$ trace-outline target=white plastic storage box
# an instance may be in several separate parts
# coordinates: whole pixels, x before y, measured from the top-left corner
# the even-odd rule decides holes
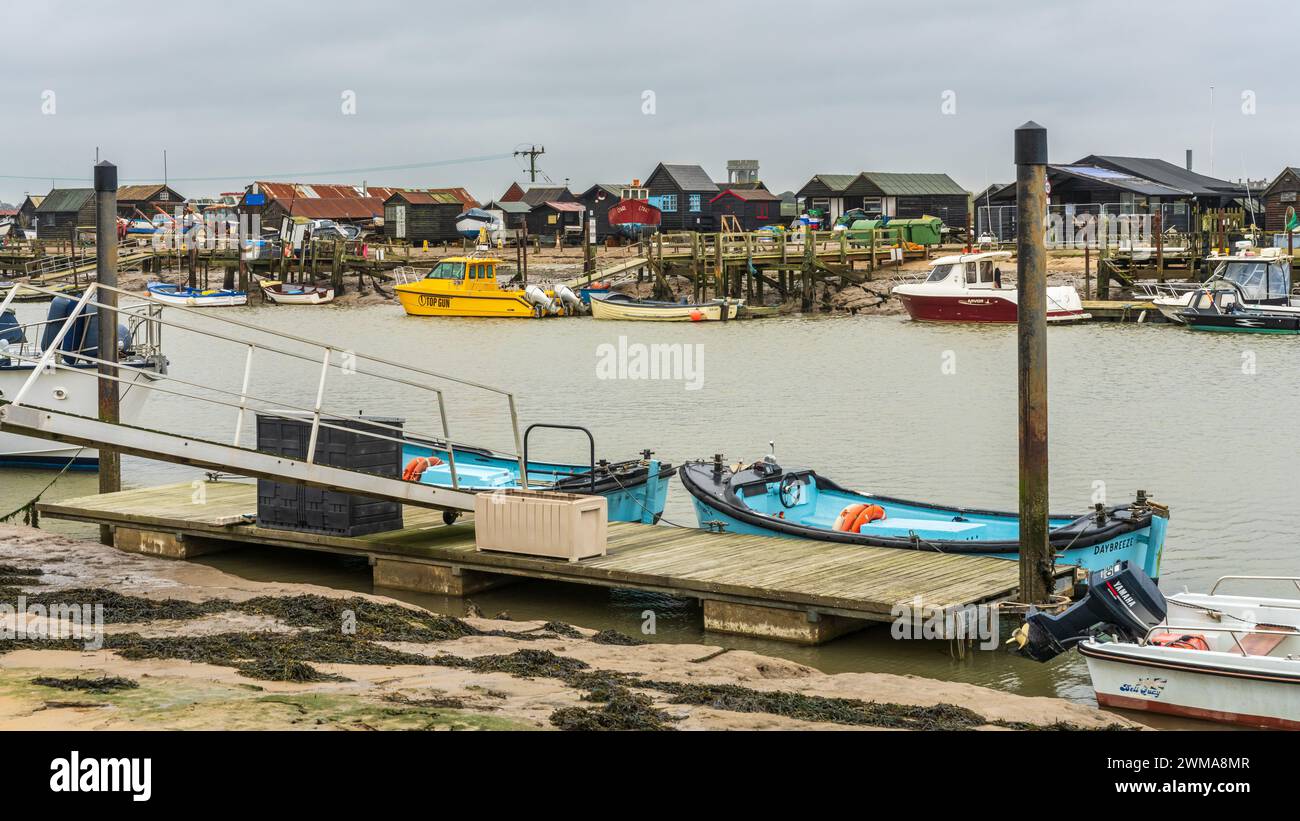
[[[605,555],[607,550],[607,500],[603,497],[548,491],[504,489],[477,495],[475,499],[475,533],[477,549],[576,561],[585,558]]]

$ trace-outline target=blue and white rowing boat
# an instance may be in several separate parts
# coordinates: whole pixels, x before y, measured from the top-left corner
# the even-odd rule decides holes
[[[662,514],[674,466],[652,458],[650,451],[644,451],[641,458],[616,463],[602,462],[595,464],[594,475],[590,465],[577,465],[529,460],[527,468],[529,488],[604,496],[608,501],[608,520],[654,524]],[[454,449],[456,479],[462,489],[487,490],[519,487],[520,464],[518,458],[476,447],[456,445]],[[445,487],[452,487],[451,459],[444,443],[407,443],[403,445],[404,479]]]
[[[1016,513],[943,506],[851,491],[809,469],[784,470],[770,455],[752,465],[732,469],[721,462],[691,462],[680,467],[680,476],[695,505],[699,525],[717,527],[727,532],[796,537],[853,544],[1018,559],[1019,519]],[[1059,564],[1079,565],[1089,571],[1107,567],[1127,559],[1153,579],[1157,578],[1168,522],[1168,509],[1150,501],[1141,490],[1133,504],[1108,508],[1098,505],[1094,511],[1076,516],[1049,516],[1049,539]]]
[[[146,286],[151,298],[165,304],[189,307],[224,307],[246,305],[248,298],[247,292],[238,290],[216,289],[202,289],[159,282],[151,282]]]

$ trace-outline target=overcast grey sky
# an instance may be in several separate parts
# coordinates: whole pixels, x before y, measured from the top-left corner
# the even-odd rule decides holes
[[[699,163],[720,180],[728,158],[756,158],[772,190],[798,188],[814,173],[942,170],[973,191],[1011,178],[1011,130],[1029,118],[1048,126],[1052,159],[1066,163],[1090,153],[1154,156],[1181,163],[1185,148],[1195,149],[1197,171],[1210,174],[1212,126],[1214,176],[1271,178],[1286,164],[1300,164],[1300,108],[1291,45],[1277,35],[1296,31],[1296,5],[1278,2],[1251,3],[1248,14],[1223,2],[921,3],[602,2],[386,3],[317,1],[305,4],[225,2],[145,4],[30,2],[6,6],[0,46],[0,201],[49,190],[51,176],[88,180],[97,145],[128,182],[161,179],[164,148],[173,185],[187,197],[240,189],[255,178],[416,186],[464,186],[481,199],[496,197],[513,179],[525,179],[518,159],[501,159],[403,170],[305,175],[312,172],[430,163],[508,153],[525,143],[546,145],[540,165],[550,179],[576,187],[646,177],[658,161]],[[342,113],[345,91],[355,93],[355,115]],[[654,114],[643,113],[645,91],[654,92]]]

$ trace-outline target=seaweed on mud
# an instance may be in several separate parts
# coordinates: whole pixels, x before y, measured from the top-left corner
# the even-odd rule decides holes
[[[347,679],[317,670],[312,664],[401,665],[437,665],[530,678],[553,678],[584,692],[584,700],[601,706],[564,708],[552,714],[552,724],[563,729],[588,730],[631,729],[673,729],[666,723],[675,719],[656,709],[650,696],[633,692],[633,688],[663,692],[675,704],[704,706],[733,712],[762,713],[815,722],[906,729],[967,729],[993,725],[1010,729],[1083,730],[1064,720],[1045,725],[988,719],[971,710],[951,704],[916,706],[753,689],[731,684],[713,685],[643,680],[640,675],[593,669],[584,661],[543,650],[523,649],[507,654],[464,657],[447,654],[432,657],[388,648],[375,642],[439,642],[470,636],[500,636],[522,641],[556,637],[581,638],[581,632],[562,622],[546,622],[542,630],[529,633],[477,629],[461,619],[355,597],[344,599],[312,595],[285,597],[262,596],[241,602],[219,599],[197,602],[131,596],[97,588],[74,588],[28,595],[28,604],[102,604],[106,623],[138,623],[164,619],[185,620],[231,611],[272,617],[299,630],[291,633],[250,632],[195,636],[144,637],[135,633],[105,635],[104,647],[128,659],[166,658],[228,666],[253,679],[310,682]],[[22,649],[82,650],[82,640],[25,638],[0,643],[0,654]],[[39,570],[0,564],[0,593],[9,589],[2,583],[39,576]],[[589,638],[595,644],[630,646],[646,643],[610,629]],[[345,634],[342,626],[354,623],[356,630]]]
[[[634,675],[592,669],[583,661],[543,650],[523,649],[510,654],[480,656],[472,658],[444,655],[432,658],[433,664],[471,669],[476,672],[501,672],[524,678],[556,678],[572,688],[585,690],[584,700],[599,703],[600,707],[566,707],[553,712],[549,721],[559,729],[578,731],[637,730],[671,730],[673,718],[655,708],[652,699],[645,695],[632,692],[626,685],[636,680]]]
[[[144,637],[137,634],[111,634],[105,637],[105,647],[128,659],[167,658],[233,667],[246,677],[267,680],[307,681],[344,680],[339,677],[315,671],[309,663],[388,665],[410,664],[428,665],[429,657],[393,650],[367,641],[345,636],[314,631],[304,631],[296,634],[272,633],[229,633],[201,636]]]
[[[810,695],[779,691],[763,691],[730,684],[717,685],[654,681],[645,681],[641,685],[669,694],[671,703],[702,706],[734,712],[771,714],[801,720],[849,725],[924,730],[951,729],[971,729],[991,722],[968,708],[944,703],[928,706],[905,705]]]
[[[589,640],[596,644],[626,646],[636,646],[645,644],[646,642],[611,629],[607,629],[599,632],[592,636]]]
[[[329,681],[349,681],[345,677],[334,674],[325,673],[305,662],[291,658],[278,656],[259,659],[238,665],[235,669],[241,674],[251,678],[265,680],[303,683]]]
[[[44,575],[43,570],[37,567],[23,567],[7,564],[0,564],[0,596],[8,597],[20,595],[23,591],[19,588],[41,585],[42,581],[38,577]]]
[[[5,577],[31,577],[44,575],[44,571],[40,567],[22,568],[14,565],[6,564],[0,564],[0,581],[8,581]]]
[[[271,616],[291,626],[336,631],[347,620],[355,619],[355,637],[367,640],[424,642],[445,641],[482,633],[461,619],[355,597],[344,599],[305,594],[287,597],[264,596],[247,600],[233,606],[241,612]]]
[[[444,654],[433,657],[428,662],[436,665],[469,669],[478,673],[500,672],[523,678],[554,678],[563,680],[575,674],[589,669],[589,665],[578,659],[557,655],[547,650],[522,649],[509,654],[499,654],[465,657]]]
[[[970,709],[946,703],[924,706],[877,702],[846,698],[817,696],[781,691],[763,691],[736,685],[713,685],[655,681],[641,681],[636,685],[670,694],[670,703],[704,706],[733,712],[766,713],[794,719],[850,725],[920,730],[958,730],[989,726],[1028,730],[1078,730],[1086,728],[1059,720],[1048,725],[987,719]]]
[[[541,631],[568,638],[583,638],[582,633],[572,626],[564,622],[558,621],[548,621],[542,626]]]
[[[549,719],[553,726],[565,731],[670,731],[675,729],[670,723],[674,718],[654,707],[653,701],[646,695],[632,692],[623,687],[609,694],[601,706],[596,708],[576,707],[561,708],[553,712]]]
[[[138,688],[138,682],[127,678],[115,676],[105,676],[97,678],[84,678],[80,677],[64,678],[44,676],[32,679],[31,684],[68,691],[77,691],[98,694],[107,694],[115,691]]]
[[[148,622],[160,620],[189,620],[233,609],[235,605],[230,601],[218,599],[201,602],[195,602],[173,599],[154,599],[127,595],[100,588],[67,588],[27,595],[27,605],[61,605],[72,603],[80,605],[103,605],[103,619],[105,623],[125,623]]]

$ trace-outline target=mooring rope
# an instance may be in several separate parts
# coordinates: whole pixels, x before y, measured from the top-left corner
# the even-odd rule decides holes
[[[23,514],[23,524],[35,528],[39,528],[39,513],[37,505],[42,497],[69,469],[85,448],[80,448],[68,460],[63,467],[46,486],[27,502],[7,514],[0,516],[0,523],[10,522],[20,514]]]

